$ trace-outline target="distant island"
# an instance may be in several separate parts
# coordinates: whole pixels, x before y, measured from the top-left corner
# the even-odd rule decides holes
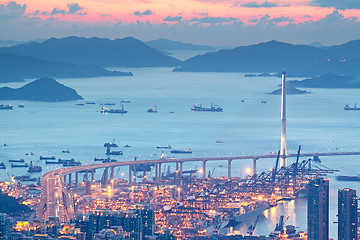
[[[172,70],[176,72],[254,72],[281,72],[285,67],[288,77],[312,77],[324,74],[330,72],[340,75],[355,75],[360,74],[360,40],[355,40],[344,44],[321,48],[305,45],[295,45],[282,42],[274,41],[267,42],[254,45],[243,46],[232,49],[227,49],[195,56],[183,62],[181,66]]]
[[[61,84],[54,79],[45,77],[39,79],[29,83],[21,87],[16,89],[5,87],[0,88],[0,100],[24,100],[35,101],[56,102],[65,101],[80,100],[84,99],[73,89],[68,87]]]
[[[31,210],[28,206],[21,204],[14,198],[0,193],[0,211],[1,213],[5,213],[11,216],[18,216],[22,214],[30,212]]]
[[[259,74],[245,74],[244,77],[279,77],[279,74],[277,73],[273,74],[267,73],[263,73]]]
[[[286,83],[290,86],[296,87],[317,88],[360,88],[360,81],[355,78],[351,76],[342,76],[337,74],[331,73],[327,73],[322,75],[308,79],[300,80],[289,81]]]
[[[286,89],[286,94],[289,95],[297,95],[304,94],[308,94],[310,93],[304,90],[301,90],[294,87],[287,86]],[[282,89],[281,88],[276,90],[275,90],[272,92],[268,94],[279,95],[283,94],[282,93]]]
[[[214,50],[214,48],[210,46],[206,45],[201,45],[186,43],[179,41],[175,41],[163,38],[161,38],[157,40],[153,40],[145,42],[148,45],[153,48],[163,50],[210,50],[208,51]]]
[[[181,61],[172,57],[166,55],[138,40],[132,37],[128,37],[121,39],[112,40],[105,38],[88,38],[72,36],[64,38],[51,38],[41,43],[35,42],[28,43],[7,47],[0,48],[0,53],[9,53],[38,59],[43,61],[60,62],[81,65],[88,65],[104,67],[172,67],[181,65]]]
[[[39,78],[44,76],[48,76],[56,78],[83,78],[90,77],[113,76],[130,76],[134,75],[130,72],[112,71],[104,69],[104,68],[92,65],[79,65],[68,63],[60,62],[56,62],[53,60],[48,61],[42,60],[37,59],[32,57],[22,56],[10,53],[0,53],[0,82],[19,82],[24,81],[24,78]]]

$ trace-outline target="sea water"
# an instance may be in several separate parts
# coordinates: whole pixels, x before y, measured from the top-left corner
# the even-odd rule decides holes
[[[155,147],[170,145],[175,149],[192,148],[193,154],[173,155],[165,148],[165,155],[179,158],[196,157],[237,156],[277,152],[280,146],[280,96],[267,93],[279,88],[282,79],[271,77],[259,77],[245,78],[243,73],[192,73],[172,72],[170,68],[120,69],[133,72],[134,77],[116,77],[57,79],[60,83],[75,89],[85,100],[81,101],[59,102],[3,101],[0,104],[13,104],[15,109],[8,111],[0,111],[0,145],[7,144],[0,147],[0,162],[6,163],[7,171],[0,169],[0,180],[7,181],[12,175],[24,175],[27,169],[10,167],[9,159],[25,159],[43,167],[43,173],[61,167],[57,165],[45,165],[45,161],[39,161],[40,156],[53,156],[64,159],[74,158],[84,164],[93,162],[94,157],[106,158],[104,143],[115,141],[124,155],[113,157],[120,161],[138,159],[159,159],[162,150]],[[296,153],[299,145],[302,144],[302,152],[326,152],[359,151],[360,136],[360,111],[345,111],[343,108],[346,103],[360,102],[359,89],[304,89],[311,93],[306,95],[287,95],[287,139],[288,153]],[[284,202],[265,212],[265,217],[260,219],[254,233],[266,235],[273,231],[280,216],[289,217],[286,224],[293,224],[300,230],[306,231],[306,200],[301,199],[296,201]],[[360,192],[359,184],[352,182],[337,182],[334,174],[330,176],[330,236],[337,239],[336,215],[337,211],[337,190],[347,186]],[[330,168],[339,169],[342,175],[356,175],[358,171],[359,156],[321,157],[322,163]],[[252,168],[252,160],[234,160],[232,164],[232,177],[246,177],[245,168]],[[101,114],[99,111],[104,103],[116,103],[111,108],[121,108],[121,100],[131,100],[124,104],[128,114]],[[214,176],[227,175],[227,161],[207,162],[207,171],[214,172]],[[209,108],[211,103],[219,105],[224,108],[224,112],[192,112],[191,108],[194,102]],[[267,171],[275,165],[275,159],[258,159],[257,172]],[[201,163],[184,163],[184,170],[203,168]],[[122,173],[127,176],[127,168],[120,169],[114,173],[120,178]],[[234,231],[246,234],[247,226],[239,226]],[[0,86],[21,87],[24,83],[0,84]],[[148,113],[146,109],[153,108],[156,104],[159,113]],[[95,105],[87,104],[78,107],[75,103],[84,103],[93,100]],[[174,165],[170,165],[170,171],[176,170]],[[24,104],[25,108],[18,108],[18,104]],[[34,152],[33,156],[25,156],[29,152]],[[169,166],[164,166],[163,171],[167,171]],[[38,172],[31,176],[41,176]],[[215,143],[220,139],[224,143]],[[128,144],[132,148],[123,148]],[[63,154],[62,150],[71,150]],[[289,159],[290,164],[295,159]]]

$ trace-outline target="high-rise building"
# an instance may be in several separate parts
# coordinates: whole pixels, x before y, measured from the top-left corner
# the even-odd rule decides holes
[[[338,240],[358,240],[357,233],[357,224],[358,220],[357,201],[356,190],[345,188],[338,191]]]
[[[12,231],[13,226],[13,222],[12,218],[8,216],[8,215],[4,213],[0,213],[0,239],[4,239],[4,238],[9,236],[9,235]]]
[[[104,229],[113,229],[116,227],[120,227],[125,233],[129,233],[125,237],[131,240],[141,240],[145,239],[145,236],[154,234],[155,221],[154,216],[154,211],[150,209],[149,205],[143,204],[137,204],[135,209],[124,211],[96,210],[95,210],[88,214],[88,220],[84,222],[80,221],[77,224],[86,233],[86,240],[94,240],[95,234],[99,233]],[[104,231],[101,233],[105,233],[108,231]]]
[[[308,189],[308,213],[307,217],[308,225],[308,240],[329,240],[329,180],[322,178],[314,178],[309,180]]]

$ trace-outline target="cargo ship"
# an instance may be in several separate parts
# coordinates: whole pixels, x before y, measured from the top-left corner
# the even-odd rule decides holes
[[[344,110],[360,110],[360,108],[357,107],[356,104],[355,102],[354,107],[350,107],[350,104],[346,104],[344,107]]]
[[[40,156],[40,160],[54,160],[57,159],[53,156],[50,157]]]
[[[190,109],[193,111],[198,111],[215,112],[222,112],[223,110],[224,109],[219,106],[215,105],[214,106],[211,102],[211,106],[210,108],[204,107],[203,108],[201,104],[199,105],[198,105],[195,103],[194,103],[192,108]]]
[[[69,162],[63,162],[63,166],[65,167],[74,166],[81,166],[82,165],[80,161],[74,162],[76,161],[73,161]]]
[[[123,155],[123,152],[121,151],[112,151],[110,150],[110,146],[108,146],[106,151],[106,155]]]
[[[118,147],[118,145],[117,144],[113,142],[114,143],[111,143],[107,142],[109,143],[104,143],[104,147]]]
[[[172,150],[171,153],[179,154],[186,153],[192,153],[192,150],[189,148],[187,148],[183,150]]]
[[[163,146],[157,146],[157,149],[171,149],[171,146],[169,145],[165,146],[161,147]]]
[[[6,169],[6,165],[2,162],[0,164],[0,169]]]
[[[336,177],[337,181],[360,181],[360,175],[356,176],[349,176],[341,175]]]
[[[13,110],[13,106],[9,105],[0,105],[0,110]]]
[[[23,163],[26,161],[23,159],[10,159],[9,162],[15,162],[19,163]]]
[[[63,162],[56,161],[52,161],[46,160],[46,162],[44,163],[49,164],[63,164]]]
[[[123,114],[128,112],[127,109],[126,111],[124,107],[123,104],[121,109],[109,109],[105,107],[102,107],[100,111],[100,113],[104,113],[102,114],[109,113],[119,113]]]
[[[22,176],[14,176],[14,179],[21,181],[37,181],[37,178],[30,178],[30,176],[28,175],[24,175]]]
[[[26,164],[11,164],[11,168],[16,168],[25,167],[29,167],[29,164],[25,163]]]
[[[28,171],[29,172],[41,172],[42,171],[42,167],[40,166],[36,166],[32,164],[32,162],[31,160],[30,165]]]

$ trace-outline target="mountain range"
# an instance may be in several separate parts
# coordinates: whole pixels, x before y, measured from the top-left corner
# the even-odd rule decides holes
[[[150,47],[144,43],[134,38],[130,37],[120,39],[112,40],[104,38],[86,38],[73,36],[64,38],[51,38],[41,43],[35,42],[28,43],[7,47],[0,48],[0,53],[8,53],[35,58],[45,61],[63,62],[80,65],[94,65],[102,67],[170,67],[180,65],[181,61],[166,55]]]
[[[60,78],[65,78],[69,77],[73,78],[82,77],[118,76],[132,76],[132,73],[128,72],[112,71],[105,70],[104,68],[92,65],[82,65],[84,66],[69,63],[40,60],[32,57],[22,56],[14,54],[8,53],[0,53],[0,82],[17,82],[24,81],[23,78],[38,78],[46,76]]]
[[[237,48],[218,51],[196,56],[187,60],[182,63],[181,67],[175,68],[174,71],[201,72],[279,72],[285,69],[289,76],[309,77],[330,72],[338,74],[354,75],[360,72],[359,63],[360,65],[360,40],[355,40],[344,44],[323,48],[319,48],[306,45],[296,45],[275,41],[266,42],[255,45],[237,47]]]

